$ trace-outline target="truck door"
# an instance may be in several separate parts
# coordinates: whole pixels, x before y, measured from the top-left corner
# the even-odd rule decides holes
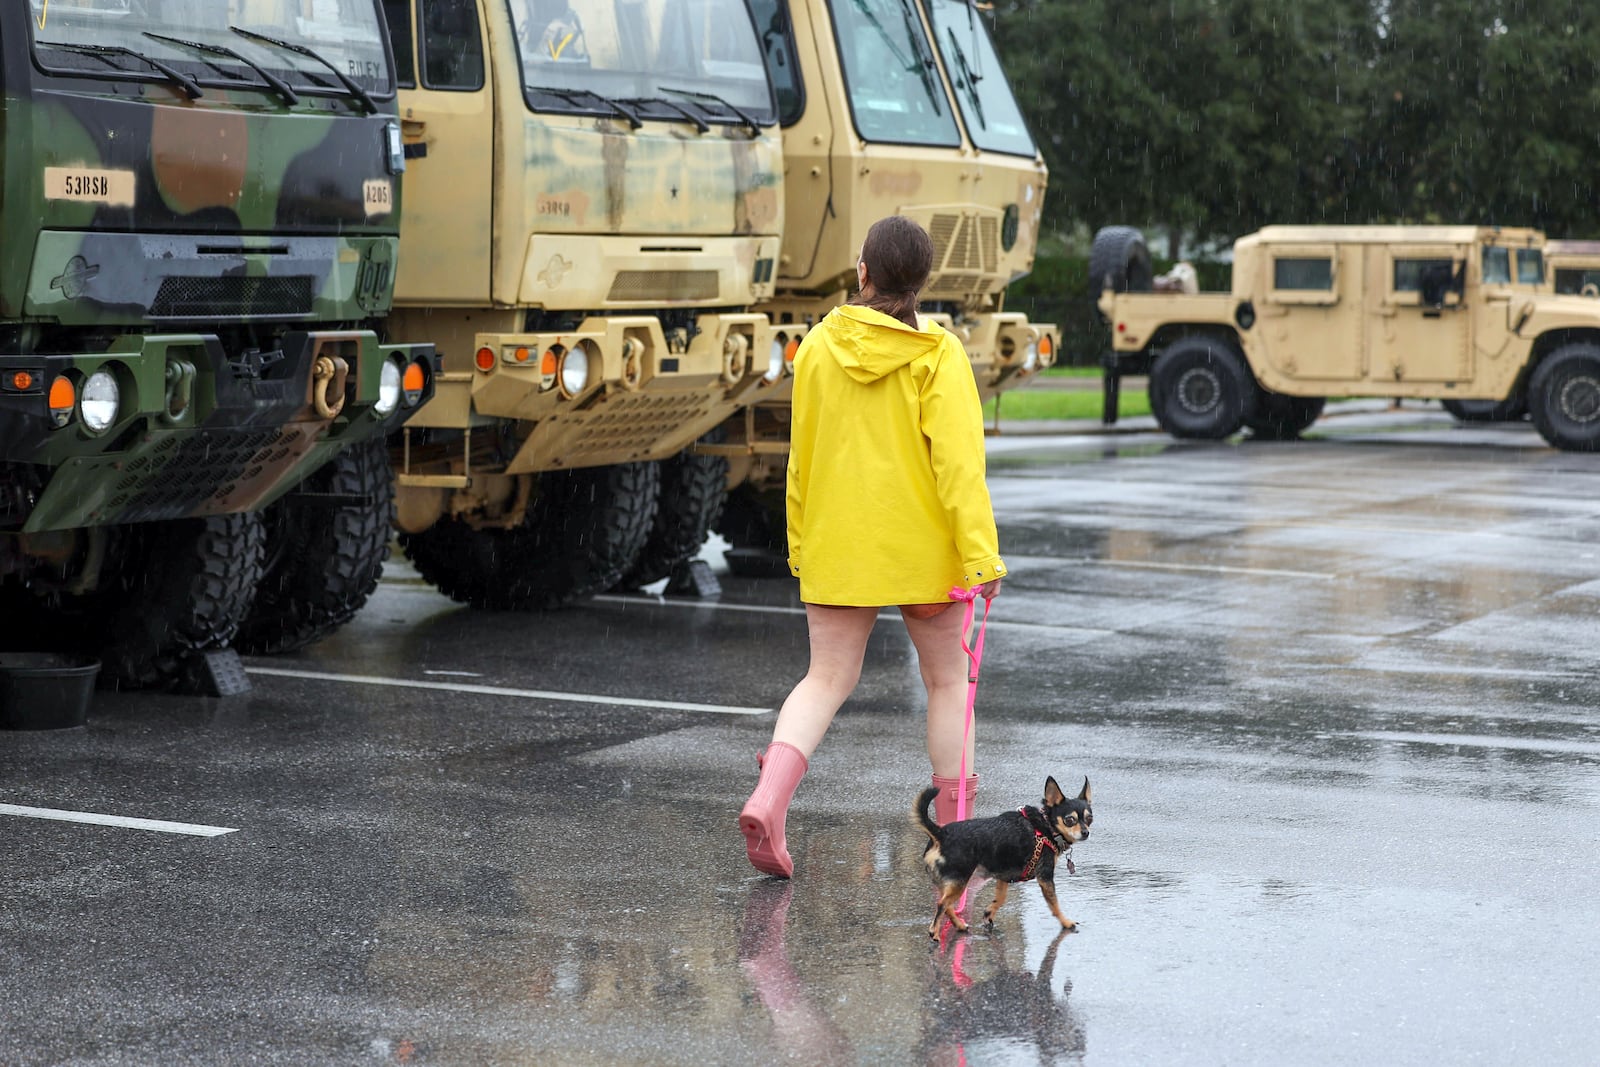
[[[492,237],[493,103],[485,58],[487,51],[477,0],[384,0],[400,80],[399,105],[407,157],[402,199],[401,250],[395,293],[396,303],[424,300],[435,305],[488,303]]]
[[[1266,247],[1265,280],[1257,330],[1263,357],[1280,375],[1302,381],[1359,379],[1361,372],[1363,350],[1361,319],[1362,265],[1357,248],[1327,244],[1273,243]]]
[[[1375,384],[1390,382],[1460,382],[1470,380],[1473,374],[1472,325],[1464,294],[1471,245],[1408,245],[1373,245],[1369,250],[1368,378]]]

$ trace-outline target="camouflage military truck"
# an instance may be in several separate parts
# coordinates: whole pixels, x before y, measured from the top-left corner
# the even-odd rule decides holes
[[[1055,327],[1003,309],[1005,287],[1032,268],[1048,174],[1007,83],[982,16],[964,0],[748,0],[761,35],[782,125],[786,175],[784,229],[772,297],[758,304],[774,321],[774,350],[766,384],[727,426],[725,443],[700,448],[729,456],[734,486],[718,528],[734,547],[727,557],[735,572],[789,575],[784,556],[783,480],[787,453],[789,386],[781,353],[792,354],[807,327],[850,296],[859,248],[871,223],[889,214],[903,214],[920,222],[935,240],[936,260],[921,308],[963,340],[982,396],[992,396],[1052,364],[1058,340]]]
[[[393,329],[437,342],[443,363],[437,399],[410,423],[396,452],[400,542],[423,576],[452,598],[491,609],[548,609],[613,586],[657,580],[702,542],[724,488],[726,461],[684,453],[767,385],[770,322],[749,307],[772,294],[782,225],[782,170],[776,115],[755,29],[741,0],[391,0],[387,12],[401,78],[402,127],[409,159]]]
[[[88,646],[103,656],[105,677],[127,686],[175,681],[205,653],[235,639],[262,651],[306,642],[345,621],[369,594],[386,550],[392,496],[382,437],[432,395],[432,348],[381,343],[373,323],[389,309],[397,249],[398,175],[404,164],[391,66],[376,0],[32,0],[0,7],[4,87],[0,270],[0,620],[6,647]]]
[[[1504,417],[1524,403],[1544,440],[1563,450],[1590,451],[1600,448],[1600,303],[1549,291],[1543,234],[1528,229],[1464,226],[1273,226],[1234,242],[1232,291],[1194,294],[1149,292],[1148,253],[1137,230],[1118,226],[1099,231],[1091,257],[1091,276],[1102,288],[1098,306],[1110,325],[1112,342],[1105,359],[1108,417],[1114,418],[1117,381],[1127,374],[1148,374],[1151,407],[1161,427],[1176,437],[1221,439],[1247,426],[1259,436],[1296,437],[1316,419],[1327,395],[1438,399],[1459,404],[1500,406],[1491,417]]]

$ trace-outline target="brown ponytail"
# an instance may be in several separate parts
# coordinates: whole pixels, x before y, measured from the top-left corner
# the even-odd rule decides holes
[[[861,259],[866,265],[869,294],[860,293],[849,302],[872,308],[917,328],[916,313],[919,293],[929,278],[934,256],[933,242],[925,229],[914,220],[896,215],[879,219],[869,230],[862,246]]]

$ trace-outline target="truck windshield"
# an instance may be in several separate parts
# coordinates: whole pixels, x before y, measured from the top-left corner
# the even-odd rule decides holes
[[[712,121],[754,121],[768,126],[775,120],[771,91],[752,18],[742,0],[507,0],[516,32],[528,105],[538,111],[683,117],[685,112]]]
[[[274,81],[309,94],[351,95],[355,88],[382,96],[393,91],[392,77],[375,0],[31,0],[31,30],[35,60],[43,70],[63,75],[173,81],[189,87],[254,85],[275,92]]]
[[[954,87],[956,98],[973,144],[980,149],[1032,157],[1036,151],[1021,112],[1001,70],[1000,62],[982,18],[970,0],[928,0],[935,38]]]
[[[830,0],[838,49],[844,69],[855,126],[863,140],[938,146],[958,146],[962,141],[921,20],[911,0]]]

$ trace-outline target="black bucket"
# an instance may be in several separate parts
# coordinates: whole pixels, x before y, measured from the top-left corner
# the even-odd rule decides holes
[[[77,655],[30,652],[0,652],[0,729],[39,730],[80,727],[86,724],[89,704],[101,665],[98,659]]]

